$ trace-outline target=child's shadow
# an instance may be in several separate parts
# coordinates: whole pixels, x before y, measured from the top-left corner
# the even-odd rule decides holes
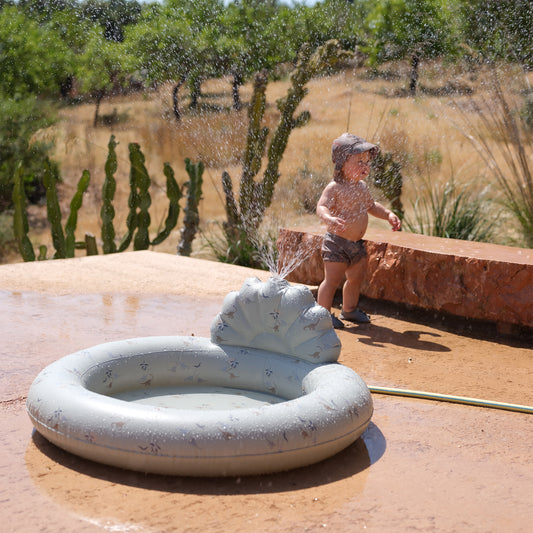
[[[439,337],[441,336],[434,332],[410,330],[403,332],[398,332],[386,327],[373,324],[356,325],[343,330],[349,333],[357,334],[360,342],[370,346],[383,347],[388,344],[419,350],[439,352],[448,352],[452,350],[449,347],[430,340],[423,339],[422,336]]]

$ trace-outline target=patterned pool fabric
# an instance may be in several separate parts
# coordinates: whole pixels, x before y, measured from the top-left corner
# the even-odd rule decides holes
[[[102,344],[67,356],[48,366],[37,376],[28,393],[27,410],[36,429],[50,441],[71,452],[95,461],[140,471],[169,474],[210,476],[255,474],[289,469],[313,463],[337,453],[357,439],[368,426],[373,410],[370,393],[363,381],[352,369],[336,363],[341,347],[327,311],[316,303],[309,289],[273,277],[265,283],[250,277],[239,292],[230,293],[213,323],[211,340],[197,337],[148,337]]]

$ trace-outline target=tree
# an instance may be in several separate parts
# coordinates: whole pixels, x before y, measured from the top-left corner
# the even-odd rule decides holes
[[[136,69],[147,82],[154,85],[169,81],[175,82],[172,94],[174,115],[177,121],[181,120],[181,112],[178,105],[178,92],[185,82],[189,85],[191,97],[191,107],[196,107],[200,93],[201,82],[208,77],[218,76],[220,72],[216,42],[221,32],[220,21],[223,5],[222,0],[203,0],[196,2],[181,0],[168,0],[161,5],[152,4],[145,7],[137,25],[127,29],[125,44],[130,57],[136,56],[134,63]]]
[[[178,104],[178,91],[191,73],[197,63],[197,50],[194,45],[190,26],[185,21],[177,19],[171,11],[154,8],[144,13],[139,23],[127,30],[124,44],[125,50],[132,62],[131,68],[137,70],[148,83],[156,85],[169,81],[174,81],[173,96],[173,109],[176,120],[180,121],[181,115]]]
[[[42,23],[47,21],[56,14],[60,12],[73,11],[77,8],[77,0],[18,0],[17,4],[22,10],[27,17]]]
[[[185,21],[191,32],[195,60],[189,72],[187,80],[191,97],[190,106],[193,110],[197,107],[199,98],[201,94],[201,84],[206,78],[220,76],[220,70],[216,42],[222,30],[220,21],[224,8],[222,0],[199,0],[192,2],[185,0],[167,0],[168,4],[173,6],[174,16],[179,20]]]
[[[373,38],[373,42],[369,48],[370,61],[375,64],[383,61],[410,58],[411,66],[409,89],[412,95],[416,93],[418,78],[419,63],[424,59],[437,57],[453,53],[456,43],[454,36],[451,14],[446,0],[379,0],[367,17],[366,24]]]
[[[56,96],[59,92],[66,75],[72,71],[73,55],[67,46],[56,33],[41,25],[25,16],[21,10],[16,7],[6,7],[0,11],[0,90],[0,95],[18,98],[26,97],[30,95],[49,96]]]
[[[141,13],[142,9],[141,4],[135,0],[85,0],[80,6],[80,10],[83,17],[94,23],[99,23],[103,30],[105,39],[116,42],[122,42],[124,39],[124,33],[126,26],[136,24]]]
[[[33,202],[38,201],[42,195],[43,162],[50,147],[47,143],[29,142],[38,129],[48,126],[53,120],[54,106],[44,102],[46,97],[55,98],[60,94],[61,83],[72,69],[73,56],[66,45],[48,28],[25,16],[19,8],[12,6],[5,6],[0,11],[0,106],[0,211],[11,205],[11,193],[13,186],[13,178],[17,164],[22,163],[25,194]]]
[[[235,109],[239,109],[241,105],[239,92],[240,86],[248,80],[254,73],[264,69],[271,70],[275,66],[282,62],[295,59],[298,50],[292,46],[293,41],[287,39],[287,29],[284,24],[289,18],[286,9],[282,9],[276,0],[265,1],[257,0],[239,0],[228,4],[222,18],[222,25],[223,29],[216,44],[217,56],[214,60],[222,67],[220,74],[226,73],[232,75],[232,90]]]
[[[529,0],[463,0],[460,4],[463,40],[467,45],[488,60],[502,59],[517,62],[528,68],[533,68],[533,41],[531,37],[531,30],[533,26],[533,3]]]
[[[125,86],[128,76],[128,63],[123,46],[119,43],[105,39],[99,27],[95,25],[88,33],[85,48],[79,59],[77,75],[80,83],[81,90],[95,99],[96,105],[94,120],[94,126],[98,123],[100,103],[104,97]]]
[[[303,21],[304,27],[304,39],[316,47],[331,39],[337,39],[346,50],[353,50],[364,42],[365,33],[364,22],[374,3],[370,0],[327,0],[317,3],[310,7],[298,5],[294,8],[295,17]]]

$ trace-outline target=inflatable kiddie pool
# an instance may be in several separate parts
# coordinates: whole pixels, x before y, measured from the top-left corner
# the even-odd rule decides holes
[[[292,286],[284,279],[272,277],[266,283],[250,277],[239,292],[229,293],[211,328],[211,339],[195,337],[146,337],[102,344],[67,356],[46,367],[35,379],[28,392],[27,411],[37,431],[54,444],[79,456],[102,463],[139,471],[164,474],[200,476],[245,475],[280,471],[312,464],[335,454],[354,442],[368,426],[373,410],[370,392],[361,378],[350,368],[337,363],[341,347],[327,311],[316,303],[309,289],[304,286]]]

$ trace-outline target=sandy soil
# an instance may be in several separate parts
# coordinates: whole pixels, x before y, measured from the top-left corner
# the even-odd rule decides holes
[[[239,289],[247,276],[268,277],[267,273],[216,263],[150,252],[134,252],[112,256],[0,266],[0,364],[0,421],[4,429],[0,436],[0,513],[9,532],[103,531],[186,532],[324,531],[530,531],[533,515],[530,496],[533,489],[533,418],[527,414],[432,401],[374,395],[375,416],[362,438],[343,452],[319,464],[281,474],[227,479],[200,479],[144,475],[99,465],[62,452],[34,432],[24,409],[25,395],[35,375],[47,364],[80,348],[127,337],[168,334],[209,336],[210,325],[228,291]],[[533,355],[531,339],[499,336],[492,327],[402,309],[380,302],[364,301],[365,308],[372,314],[372,324],[347,328],[339,333],[342,344],[341,362],[355,369],[369,385],[415,389],[533,406]]]

